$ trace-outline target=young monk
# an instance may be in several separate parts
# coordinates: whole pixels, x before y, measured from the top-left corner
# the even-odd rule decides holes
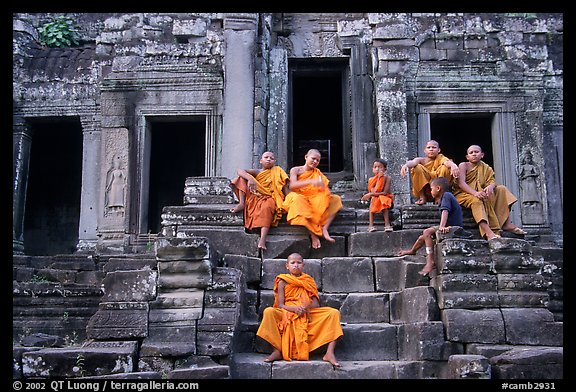
[[[459,167],[449,158],[440,153],[441,150],[437,141],[433,140],[429,140],[424,147],[425,156],[415,158],[406,162],[401,168],[400,174],[403,177],[410,171],[412,183],[412,194],[416,199],[415,204],[420,205],[433,201],[434,199],[430,193],[430,182],[433,178],[441,176],[447,178],[451,184],[459,175]]]
[[[288,191],[288,176],[282,168],[275,165],[275,156],[272,152],[268,151],[263,153],[260,160],[261,169],[238,169],[236,178],[230,184],[239,201],[237,205],[230,210],[233,214],[244,210],[244,227],[250,231],[256,228],[260,228],[260,238],[258,244],[258,249],[266,250],[266,239],[271,227],[277,227],[283,213],[282,206],[285,196]]]
[[[369,224],[368,231],[372,232],[376,230],[374,223],[374,214],[382,212],[384,216],[385,231],[389,232],[393,231],[389,218],[389,210],[392,206],[394,198],[391,189],[392,178],[386,174],[387,166],[387,162],[380,158],[374,160],[372,171],[374,175],[368,179],[368,193],[364,194],[361,199],[362,201],[366,201],[370,200],[369,217]]]
[[[518,199],[503,185],[496,185],[494,170],[482,160],[484,153],[479,145],[471,145],[467,150],[466,161],[459,164],[460,176],[454,190],[454,195],[462,207],[471,209],[474,219],[478,223],[481,236],[489,240],[500,237],[500,230],[506,230],[518,235],[526,235],[525,231],[510,222],[510,208]]]
[[[299,253],[292,253],[287,257],[286,268],[290,273],[277,274],[274,285],[274,305],[264,309],[262,321],[257,331],[257,335],[268,342],[274,347],[273,352],[263,361],[270,362],[282,359],[287,361],[296,360],[308,360],[311,352],[327,343],[327,349],[323,359],[336,367],[340,367],[334,352],[337,339],[344,335],[340,323],[340,311],[330,307],[321,307],[316,283],[311,276],[303,272],[305,262]]]
[[[416,240],[411,249],[407,250],[403,250],[398,253],[398,256],[411,255],[415,255],[418,250],[424,245],[426,245],[426,263],[423,269],[417,273],[423,276],[427,276],[436,267],[433,250],[434,242],[434,236],[436,232],[445,233],[449,231],[450,227],[455,226],[462,227],[463,221],[461,207],[455,197],[450,191],[450,186],[448,180],[443,177],[436,177],[431,182],[431,192],[441,212],[441,216],[439,226],[433,226],[425,229],[420,237]]]
[[[321,153],[316,149],[311,149],[305,156],[305,165],[293,167],[290,171],[290,191],[284,200],[283,207],[287,214],[287,221],[292,225],[305,226],[310,233],[312,248],[317,249],[321,247],[320,236],[330,242],[335,242],[328,230],[336,214],[342,207],[341,196],[331,194],[329,187],[329,180],[317,167],[321,159]]]

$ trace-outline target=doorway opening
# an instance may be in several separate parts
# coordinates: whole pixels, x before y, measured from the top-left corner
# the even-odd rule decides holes
[[[79,229],[82,173],[82,126],[78,118],[47,118],[30,121],[32,135],[24,221],[24,247],[26,255],[46,255],[71,254],[75,252],[79,237]]]
[[[289,59],[290,106],[289,127],[291,131],[291,142],[288,153],[290,167],[304,164],[304,157],[309,149],[314,148],[320,151],[322,158],[318,168],[326,173],[344,171],[345,161],[344,113],[345,101],[344,97],[347,61],[336,59]]]
[[[457,164],[466,161],[466,151],[469,146],[474,144],[480,146],[484,153],[483,161],[494,168],[493,148],[492,141],[492,125],[494,117],[494,113],[430,113],[430,131],[431,139],[436,140],[439,144],[441,149],[441,153],[450,158]]]
[[[150,121],[150,158],[148,204],[148,233],[157,234],[161,229],[161,214],[164,206],[183,206],[185,181],[187,177],[200,176],[205,176],[205,148],[206,132],[205,119],[202,115],[195,119],[155,119]]]

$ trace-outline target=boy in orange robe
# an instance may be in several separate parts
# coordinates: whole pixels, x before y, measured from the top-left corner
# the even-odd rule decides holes
[[[244,227],[250,231],[255,228],[260,228],[260,239],[258,243],[258,249],[266,249],[266,240],[270,227],[277,227],[283,213],[282,206],[285,196],[288,191],[288,176],[282,168],[275,165],[275,155],[268,151],[263,153],[260,161],[261,169],[238,169],[236,178],[230,184],[239,201],[237,205],[231,209],[232,214],[244,210]]]
[[[440,177],[446,177],[451,185],[455,178],[458,178],[459,168],[452,160],[440,153],[441,150],[437,141],[429,139],[424,148],[425,157],[417,157],[406,162],[401,168],[400,174],[403,177],[410,171],[412,183],[412,194],[417,199],[414,204],[421,205],[427,202],[435,201],[430,192],[430,182],[433,178]]]
[[[299,225],[307,228],[311,236],[312,248],[316,249],[321,247],[320,236],[331,242],[336,242],[329,234],[328,229],[336,214],[342,207],[341,196],[331,194],[327,177],[317,168],[321,158],[320,151],[311,148],[305,156],[305,165],[293,167],[290,171],[290,191],[286,196],[282,208],[287,212],[287,221],[292,225]]]
[[[336,340],[344,335],[340,323],[340,312],[334,308],[320,306],[317,285],[311,276],[303,272],[304,261],[301,255],[297,253],[293,253],[287,257],[286,268],[290,273],[277,275],[274,285],[274,305],[264,309],[262,321],[256,335],[267,341],[274,347],[273,352],[263,361],[270,362],[282,359],[287,361],[296,360],[309,360],[309,353],[322,346],[327,344],[327,349],[323,359],[336,367],[340,367],[334,352]]]
[[[459,203],[462,207],[471,209],[474,219],[478,223],[481,236],[489,240],[500,237],[499,230],[506,230],[518,235],[526,235],[525,231],[510,222],[510,208],[518,199],[503,185],[496,185],[494,170],[482,160],[484,154],[480,146],[472,145],[467,149],[466,162],[459,163],[460,177],[453,193]]]
[[[374,161],[372,171],[375,176],[368,178],[368,193],[364,194],[361,199],[362,201],[366,201],[370,200],[369,217],[369,224],[368,231],[372,232],[376,230],[374,224],[374,214],[381,212],[383,212],[384,217],[385,231],[389,232],[393,230],[389,220],[389,210],[392,206],[394,198],[393,194],[391,192],[391,184],[392,180],[390,176],[385,174],[387,167],[387,162],[382,159],[378,158]]]

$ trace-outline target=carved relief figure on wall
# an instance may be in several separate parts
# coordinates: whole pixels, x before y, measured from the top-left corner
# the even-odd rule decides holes
[[[517,170],[521,191],[521,195],[522,207],[521,211],[523,224],[543,224],[544,222],[542,206],[539,189],[539,183],[540,169],[534,164],[532,154],[528,149],[524,154],[520,164]]]
[[[531,152],[528,149],[525,153],[518,170],[518,174],[522,191],[522,203],[532,204],[541,202],[540,201],[538,186],[538,178],[540,174],[539,168],[534,165]]]
[[[119,157],[113,159],[111,168],[108,170],[106,179],[105,206],[106,215],[112,214],[123,215],[125,206],[125,196],[127,180],[125,171],[121,167],[121,162]]]

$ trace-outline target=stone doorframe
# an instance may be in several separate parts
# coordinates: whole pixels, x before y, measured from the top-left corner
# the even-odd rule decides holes
[[[205,121],[205,171],[204,175],[209,177],[218,175],[217,163],[220,161],[221,147],[220,143],[222,131],[222,117],[216,105],[197,105],[192,108],[171,108],[146,105],[136,109],[136,147],[135,166],[136,184],[138,191],[134,194],[137,207],[133,209],[134,214],[130,220],[130,227],[136,227],[134,234],[138,236],[147,235],[149,180],[151,145],[150,120],[172,118],[185,119],[193,117],[204,117]],[[183,190],[185,184],[181,184]]]
[[[504,101],[465,103],[444,103],[440,104],[426,103],[419,103],[416,107],[418,122],[418,152],[423,151],[426,143],[431,138],[430,113],[480,113],[490,113],[494,115],[491,128],[492,149],[496,181],[507,186],[514,195],[519,196],[519,185],[515,168],[518,166],[518,152],[515,125],[515,114],[511,111],[514,104],[510,100]],[[511,221],[516,222],[521,222],[520,208],[519,203],[514,203],[511,212]]]
[[[371,76],[370,55],[366,45],[357,37],[340,37],[344,51],[348,53],[349,63],[347,71],[349,80],[346,84],[351,90],[350,99],[347,103],[351,113],[351,118],[344,118],[343,122],[351,124],[347,127],[343,126],[343,132],[350,134],[343,138],[344,143],[351,142],[352,169],[355,183],[358,189],[363,189],[370,173],[366,163],[371,162],[377,157],[377,145],[375,140],[373,106],[373,100],[374,88]],[[288,160],[288,150],[291,146],[288,117],[289,87],[288,76],[289,72],[287,51],[282,48],[272,48],[270,58],[270,109],[268,115],[268,130],[267,143],[269,149],[276,150],[277,162],[279,166],[286,167]],[[348,113],[348,107],[343,112]]]

